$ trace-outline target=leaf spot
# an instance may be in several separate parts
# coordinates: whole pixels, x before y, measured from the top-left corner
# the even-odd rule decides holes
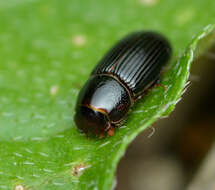
[[[140,3],[144,5],[151,6],[157,5],[156,4],[160,1],[158,0],[140,0]]]
[[[74,45],[81,47],[79,46],[83,46],[86,42],[86,40],[85,36],[81,35],[77,35],[75,36],[74,36],[72,40],[73,44],[76,44]]]
[[[22,185],[16,185],[14,188],[14,190],[25,190],[24,186]]]
[[[50,94],[51,96],[55,96],[58,92],[59,90],[59,86],[58,85],[55,85],[51,86],[50,90]]]
[[[82,163],[77,165],[73,168],[73,176],[80,176],[83,172],[84,170],[90,167],[90,165],[86,165]]]

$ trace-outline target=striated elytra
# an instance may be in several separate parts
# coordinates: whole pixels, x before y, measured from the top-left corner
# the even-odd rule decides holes
[[[113,135],[113,129],[116,127],[121,125],[132,105],[145,94],[145,92],[159,81],[162,68],[168,61],[171,55],[171,48],[167,40],[159,34],[152,32],[136,32],[127,36],[120,41],[102,58],[91,74],[89,79],[82,88],[79,94],[76,106],[76,111],[74,119],[78,129],[87,134],[89,133],[97,135],[100,135],[107,131],[109,135]]]

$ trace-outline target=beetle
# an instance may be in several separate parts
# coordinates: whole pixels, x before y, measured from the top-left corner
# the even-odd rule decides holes
[[[145,93],[156,84],[158,84],[161,74],[162,67],[168,62],[171,56],[171,46],[165,37],[155,32],[150,32],[138,31],[127,36],[117,43],[99,62],[92,72],[89,79],[85,84],[79,93],[76,105],[74,120],[79,130],[87,134],[101,135],[107,132],[109,135],[113,135],[114,128],[120,126],[125,119],[128,112],[135,102],[144,96]]]

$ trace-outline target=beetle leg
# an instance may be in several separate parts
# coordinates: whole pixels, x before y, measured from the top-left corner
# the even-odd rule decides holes
[[[167,89],[165,85],[161,84],[161,76],[159,76],[155,81],[152,86],[151,89],[153,89],[157,87],[162,87],[166,92]]]
[[[165,85],[164,85],[160,83],[156,84],[155,85],[153,88],[158,87],[162,87],[166,92],[167,88]]]
[[[157,87],[162,87],[166,92],[167,89],[165,85],[161,84],[161,76],[160,76],[150,84],[149,85],[144,92],[144,93],[138,96],[137,97],[135,100],[136,101],[140,99],[145,95],[147,96],[151,90],[152,90]]]
[[[99,135],[99,139],[102,139],[104,136],[104,131],[101,131]]]
[[[108,136],[113,136],[114,134],[114,128],[112,126],[107,132]]]
[[[161,74],[155,81],[153,84],[151,89],[158,87],[162,87],[166,92],[167,89],[165,85],[161,84]]]

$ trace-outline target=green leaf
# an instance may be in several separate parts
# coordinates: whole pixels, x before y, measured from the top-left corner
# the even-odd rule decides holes
[[[214,41],[213,25],[207,25],[213,22],[215,2],[214,0],[202,1],[168,0],[164,1],[124,0],[115,1],[111,0],[98,1],[94,0],[87,1],[81,0],[9,0],[0,2],[0,149],[0,190],[22,187],[26,189],[48,190],[63,189],[86,190],[107,190],[111,189],[117,164],[129,143],[143,130],[158,118],[166,116],[172,111],[178,101],[188,80],[190,65],[194,58],[194,53],[203,53]],[[167,88],[156,87],[132,109],[125,124],[117,130],[114,136],[101,139],[93,138],[89,139],[77,131],[73,121],[74,107],[78,92],[88,77],[91,70],[102,56],[116,41],[129,32],[142,29],[151,30],[156,30],[166,35],[170,40],[174,50],[174,54],[168,70],[162,77],[162,84]],[[193,35],[200,33],[192,42],[181,58],[177,60],[178,55],[184,50]],[[207,14],[201,14],[203,10],[207,10]],[[196,49],[199,44],[200,49]]]

